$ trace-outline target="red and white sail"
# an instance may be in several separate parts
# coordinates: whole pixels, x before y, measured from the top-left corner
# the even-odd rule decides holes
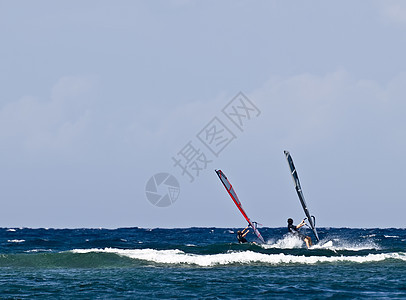
[[[258,230],[256,226],[256,223],[252,222],[242,207],[241,203],[238,198],[238,197],[231,184],[228,180],[224,173],[220,170],[215,170],[217,174],[224,186],[227,191],[239,210],[252,228],[254,232],[261,241],[262,243],[266,243],[265,242],[262,236]]]

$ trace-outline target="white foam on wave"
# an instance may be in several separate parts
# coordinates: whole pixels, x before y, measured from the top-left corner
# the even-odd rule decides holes
[[[361,263],[378,262],[387,259],[394,259],[401,260],[406,262],[406,253],[369,254],[365,256],[300,256],[280,254],[267,254],[250,251],[231,251],[226,253],[207,255],[190,254],[177,249],[167,250],[143,249],[124,249],[107,248],[103,249],[77,249],[70,251],[74,253],[88,253],[92,252],[111,253],[130,258],[135,259],[158,263],[169,264],[181,264],[194,265],[206,267],[235,264],[265,263],[270,265],[289,264],[310,264],[325,263],[346,262]]]
[[[376,234],[371,234],[367,235],[361,236],[363,238],[367,238],[376,237]]]
[[[380,248],[377,244],[372,241],[367,241],[360,243],[356,243],[348,241],[337,239],[331,240],[321,240],[319,243],[315,244],[309,248],[310,250],[315,249],[325,249],[335,251],[341,251],[345,250],[350,251],[375,250],[380,250]],[[262,244],[261,247],[265,249],[272,249],[270,248],[279,249],[283,249],[306,248],[305,244],[303,240],[296,236],[290,235],[285,235],[282,239],[275,241],[269,240],[266,244]]]
[[[21,240],[15,239],[13,240],[8,240],[9,243],[22,243],[26,241],[22,239]]]
[[[296,236],[292,235],[287,235],[284,237],[276,241],[269,240],[266,244],[262,244],[261,246],[266,249],[274,248],[275,249],[286,249],[301,248],[305,245],[303,240]]]
[[[346,241],[337,240],[331,241],[320,241],[320,243],[316,244],[311,247],[311,249],[325,249],[335,251],[352,251],[373,250],[380,250],[380,248],[377,244],[372,241],[368,241],[361,243],[357,243]]]
[[[17,229],[9,228],[11,229],[7,229],[7,232],[15,232],[16,230]]]

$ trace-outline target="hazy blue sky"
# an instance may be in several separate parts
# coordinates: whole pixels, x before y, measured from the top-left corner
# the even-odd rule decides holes
[[[404,227],[406,206],[405,183],[406,119],[406,3],[402,1],[231,1],[8,1],[0,0],[0,227],[179,227],[206,226],[243,227],[245,223],[215,174],[214,169],[222,169],[233,185],[249,216],[265,226],[276,227],[285,226],[288,216],[300,221],[303,215],[293,184],[283,150],[290,151],[299,173],[305,197],[320,226],[343,227]],[[172,206],[157,208],[146,199],[145,188],[150,177],[161,172],[171,173],[180,183],[180,196]],[[197,136],[216,116],[235,137],[217,156],[206,149]],[[210,161],[192,182],[173,161],[190,141]],[[242,132],[221,111],[241,91],[258,109],[245,124]]]

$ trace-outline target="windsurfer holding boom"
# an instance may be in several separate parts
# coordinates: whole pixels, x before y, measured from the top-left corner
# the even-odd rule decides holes
[[[248,233],[249,232],[248,227],[250,226],[249,224],[246,228],[241,231],[237,231],[237,238],[240,244],[241,243],[247,243],[247,241],[245,237]]]
[[[290,218],[287,220],[288,224],[288,228],[289,232],[296,236],[297,236],[304,240],[306,244],[307,248],[308,248],[313,245],[312,244],[311,238],[308,236],[306,236],[299,232],[299,228],[300,228],[305,225],[305,219],[303,219],[301,223],[298,225],[297,226],[293,225],[293,219]]]

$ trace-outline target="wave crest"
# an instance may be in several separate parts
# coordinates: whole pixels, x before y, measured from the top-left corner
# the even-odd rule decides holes
[[[389,259],[393,259],[406,261],[406,253],[393,253],[371,254],[364,256],[303,256],[287,255],[282,253],[278,254],[267,254],[255,252],[249,250],[245,251],[232,251],[225,253],[207,255],[191,254],[185,252],[177,249],[167,250],[143,249],[124,249],[106,248],[104,249],[77,249],[70,251],[74,253],[88,253],[92,252],[109,253],[113,253],[118,255],[135,259],[164,264],[179,264],[194,265],[206,267],[235,264],[246,264],[259,263],[272,265],[289,264],[306,264],[329,263],[343,262],[356,263],[364,263],[377,262]]]

